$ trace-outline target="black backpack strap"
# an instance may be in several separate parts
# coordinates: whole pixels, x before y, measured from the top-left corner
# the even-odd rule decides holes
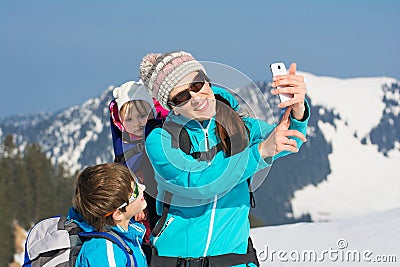
[[[161,128],[165,122],[165,119],[157,119],[153,118],[148,120],[145,126],[145,128],[144,135],[146,139],[150,133],[153,129],[157,128]]]
[[[184,152],[189,155],[190,153],[192,144],[188,133],[186,129],[183,125],[170,121],[166,121],[163,126],[163,129],[167,131],[171,136],[171,146],[174,148],[179,148]]]
[[[114,162],[118,163],[125,164],[127,160],[128,160],[132,157],[144,151],[144,147],[142,139],[137,141],[135,141],[135,143],[136,145],[130,149],[115,157]]]
[[[221,142],[211,148],[208,151],[204,152],[193,152],[188,155],[190,155],[195,159],[196,159],[199,161],[210,161],[214,158],[217,153],[223,149],[223,146]]]
[[[119,235],[113,231],[110,231],[106,232],[82,232],[78,235],[84,239],[98,238],[102,238],[110,241],[115,244],[124,251],[125,256],[126,255],[128,262],[128,266],[131,267],[137,266],[137,262],[134,256],[133,251]]]

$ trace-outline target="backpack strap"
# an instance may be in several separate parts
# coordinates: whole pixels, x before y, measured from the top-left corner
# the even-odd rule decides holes
[[[122,249],[127,258],[128,266],[128,267],[132,267],[137,266],[137,262],[134,256],[133,251],[119,235],[113,231],[109,231],[107,232],[83,232],[79,233],[79,236],[85,239],[98,238],[102,238],[110,241],[115,244],[120,248]]]
[[[174,122],[169,121],[164,123],[164,129],[171,135],[172,139],[172,147],[179,148],[188,155],[192,156],[195,159],[199,161],[210,161],[214,158],[217,153],[223,149],[222,143],[221,142],[211,148],[207,151],[197,152],[191,152],[192,146],[191,140],[187,131],[186,128],[181,125]]]
[[[142,140],[137,140],[136,142],[135,140],[136,145],[128,150],[119,155],[115,157],[114,162],[124,164],[131,158],[136,155],[144,151],[144,146]]]

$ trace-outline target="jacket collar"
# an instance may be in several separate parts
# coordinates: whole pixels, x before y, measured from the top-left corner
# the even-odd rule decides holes
[[[167,120],[183,125],[188,129],[191,130],[202,130],[208,128],[213,128],[213,124],[215,128],[215,116],[208,120],[204,121],[201,122],[193,119],[189,119],[181,115],[176,115],[172,112],[170,112],[167,118]]]
[[[128,239],[135,240],[137,236],[138,237],[142,239],[145,233],[145,227],[140,224],[133,221],[129,224],[128,232],[124,230],[120,227],[116,226],[112,226],[111,229],[120,235],[120,236],[125,237]],[[71,219],[81,227],[84,232],[92,232],[96,230],[90,225],[84,221],[82,216],[73,208],[70,208],[70,209],[68,213],[68,219]]]

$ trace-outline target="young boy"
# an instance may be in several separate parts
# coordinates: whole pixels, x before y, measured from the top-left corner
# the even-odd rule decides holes
[[[147,204],[143,196],[145,186],[138,183],[136,177],[133,177],[128,168],[118,163],[105,163],[86,168],[78,177],[76,183],[74,200],[74,207],[70,209],[68,217],[76,222],[85,232],[100,231],[112,231],[118,234],[132,250],[137,266],[147,266],[146,258],[141,248],[142,239],[145,233],[145,227],[141,224],[131,219],[137,214],[146,208]],[[75,266],[127,266],[128,262],[127,258],[123,250],[115,244],[110,241],[103,238],[94,238],[84,242],[81,250],[78,256]]]

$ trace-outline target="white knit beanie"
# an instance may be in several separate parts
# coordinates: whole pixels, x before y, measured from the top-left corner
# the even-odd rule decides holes
[[[113,95],[114,97],[118,107],[118,111],[121,111],[120,110],[124,104],[130,101],[135,100],[141,100],[145,101],[151,106],[154,117],[155,118],[157,117],[157,113],[154,106],[153,100],[150,94],[147,89],[143,84],[141,81],[137,82],[133,81],[129,81],[114,89],[113,91]]]
[[[173,88],[185,77],[192,72],[201,71],[206,74],[204,67],[189,53],[182,51],[177,51],[164,54],[149,54],[144,57],[140,65],[140,78],[152,93],[154,98],[156,98],[165,109],[170,109],[167,103],[168,101],[168,97]]]

